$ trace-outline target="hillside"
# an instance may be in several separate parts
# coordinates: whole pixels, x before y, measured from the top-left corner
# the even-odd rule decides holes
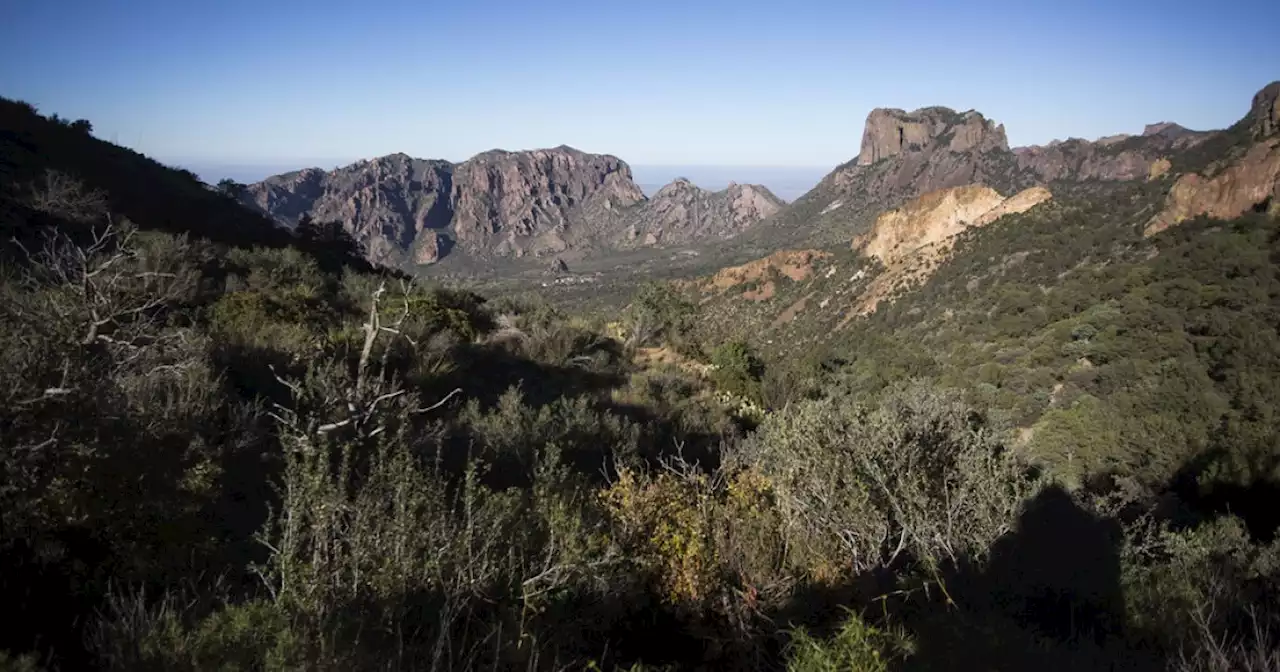
[[[552,149],[512,152],[493,150],[459,163],[415,159],[403,154],[380,157],[327,172],[315,168],[277,176],[245,187],[242,198],[247,204],[289,226],[306,216],[319,221],[340,222],[363,246],[371,261],[410,268],[437,263],[451,254],[468,257],[479,268],[490,271],[508,268],[512,259],[598,256],[613,251],[726,239],[777,212],[783,203],[761,185],[734,185],[716,194],[679,179],[647,199],[633,180],[629,166],[613,156],[589,154],[564,146]]]
[[[815,188],[728,245],[725,251],[741,261],[783,247],[835,247],[866,231],[881,213],[901,206],[931,191],[982,183],[1006,196],[1038,184],[1054,191],[1057,183],[1104,185],[1162,175],[1171,156],[1198,157],[1194,149],[1208,143],[1210,155],[1214,150],[1212,140],[1221,133],[1192,131],[1168,122],[1148,126],[1141,135],[1116,135],[1094,141],[1072,139],[1043,146],[1010,148],[1003,126],[972,110],[961,113],[940,105],[912,111],[879,107],[868,114],[858,155],[828,174]]]
[[[1208,493],[1224,470],[1274,484],[1276,455],[1263,445],[1280,436],[1280,425],[1257,409],[1271,404],[1280,370],[1274,368],[1280,299],[1280,234],[1276,219],[1280,185],[1275,105],[1280,84],[1272,84],[1255,97],[1249,114],[1223,136],[1216,158],[1200,154],[1202,139],[1176,147],[1162,159],[1166,167],[1200,165],[1200,171],[1137,172],[1105,181],[1053,181],[1053,192],[1038,186],[1006,199],[989,186],[973,185],[932,191],[880,215],[841,251],[789,253],[803,262],[784,273],[738,274],[726,283],[726,270],[685,286],[699,304],[700,324],[708,339],[744,338],[767,356],[766,360],[821,388],[831,373],[861,394],[873,396],[902,377],[918,377],[965,390],[971,402],[1005,418],[1026,456],[1073,483],[1110,471],[1139,476],[1151,488],[1185,479]],[[1262,516],[1261,528],[1274,528],[1273,514],[1238,503],[1237,513]],[[784,403],[794,392],[776,391],[769,404]]]

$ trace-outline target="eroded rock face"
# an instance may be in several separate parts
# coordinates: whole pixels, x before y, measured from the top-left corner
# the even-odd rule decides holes
[[[919,249],[937,244],[952,238],[969,227],[986,225],[1005,215],[1023,212],[1051,197],[1050,191],[1042,187],[1029,188],[1007,199],[991,188],[981,185],[970,185],[931,192],[902,207],[882,214],[868,234],[855,239],[853,245],[866,255],[875,257],[888,266],[910,258]]]
[[[613,156],[588,154],[565,146],[556,149],[521,152],[491,151],[458,165],[454,172],[451,200],[454,210],[453,227],[460,247],[474,254],[489,252],[505,256],[539,255],[564,251],[572,241],[597,232],[590,229],[613,219],[610,214],[645,200],[626,163]]]
[[[1242,157],[1213,175],[1189,174],[1180,177],[1169,192],[1164,210],[1147,222],[1144,233],[1150,236],[1186,220],[1202,215],[1225,219],[1233,218],[1260,206],[1271,207],[1280,202],[1280,137],[1272,137],[1257,143]]]
[[[777,212],[786,204],[766,188],[759,185],[730,183],[726,189],[714,192],[699,187],[686,179],[680,178],[660,189],[645,203],[630,213],[626,239],[617,241],[620,246],[635,245],[681,244],[697,240],[727,239]]]
[[[978,184],[941,190],[929,193],[898,209],[888,211],[880,216],[867,236],[855,240],[854,247],[861,246],[864,254],[876,257],[888,266],[913,253],[916,249],[956,235],[977,219],[1004,201],[1003,197],[993,189]]]
[[[1128,180],[1150,178],[1153,164],[1175,152],[1188,148],[1206,140],[1212,133],[1189,130],[1171,122],[1147,125],[1142,136],[1113,136],[1092,142],[1076,138],[1041,146],[1020,147],[1013,150],[1019,169],[1030,171],[1043,181],[1066,180]]]
[[[1272,82],[1253,97],[1248,119],[1251,133],[1256,142],[1241,155],[1212,167],[1204,173],[1182,175],[1170,190],[1163,210],[1149,220],[1143,231],[1149,237],[1185,220],[1200,216],[1227,219],[1237,217],[1251,210],[1259,209],[1280,214],[1280,82]]]
[[[928,193],[898,209],[881,214],[869,234],[854,239],[853,248],[878,259],[885,267],[863,290],[842,326],[856,315],[863,315],[875,311],[879,304],[893,296],[895,288],[922,283],[949,257],[955,236],[969,228],[985,226],[1007,215],[1025,212],[1053,197],[1047,189],[1039,186],[1026,189],[1006,199],[993,189],[979,184]]]
[[[401,153],[360,162],[331,171],[310,169],[273,177],[248,187],[244,198],[247,204],[290,225],[306,214],[319,221],[342,221],[374,262],[394,265],[404,259],[416,264],[432,264],[449,252],[449,231],[459,248],[472,255],[523,256],[562,252],[584,239],[601,237],[619,222],[622,212],[646,200],[632,180],[629,167],[617,157],[584,153],[568,147],[521,152],[487,152],[461,164],[412,158]]]
[[[992,149],[1009,149],[1004,128],[985,119],[981,114],[971,111],[961,115],[945,107],[930,107],[908,113],[900,109],[876,108],[867,117],[857,164],[863,166],[870,165],[888,157],[940,147],[952,152],[981,151]]]
[[[832,256],[830,252],[808,249],[796,250],[781,250],[770,255],[741,265],[723,268],[713,276],[698,285],[701,291],[708,293],[718,293],[748,287],[741,295],[749,300],[760,301],[772,298],[776,290],[776,282],[784,277],[794,282],[803,281],[813,276],[816,264]]]
[[[440,234],[434,231],[424,231],[419,235],[418,240],[415,245],[414,262],[419,265],[425,265],[438,262],[443,255],[443,243],[441,239]]]
[[[1262,89],[1254,96],[1251,107],[1252,129],[1255,138],[1265,138],[1280,132],[1280,81],[1273,82]]]
[[[365,249],[370,260],[380,263],[394,264],[415,242],[424,231],[445,228],[450,220],[449,196],[453,166],[449,162],[414,159],[401,153],[355,163],[329,172],[314,168],[274,177],[247,187],[244,198],[250,205],[291,226],[306,214],[318,221],[342,221]]]

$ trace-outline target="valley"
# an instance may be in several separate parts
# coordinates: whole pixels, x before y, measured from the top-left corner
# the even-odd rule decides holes
[[[645,190],[622,158],[569,148],[484,152],[458,163],[391,154],[326,171],[307,167],[250,184],[211,183],[95,136],[91,119],[68,120],[19,100],[0,99],[0,419],[0,601],[24,617],[0,634],[0,669],[385,669],[1172,670],[1179,672],[1277,669],[1280,629],[1280,177],[1280,81],[1239,102],[1239,121],[1218,131],[1154,122],[1137,134],[1011,148],[1004,125],[976,110],[873,108],[847,160],[789,203],[762,185],[679,180]]]

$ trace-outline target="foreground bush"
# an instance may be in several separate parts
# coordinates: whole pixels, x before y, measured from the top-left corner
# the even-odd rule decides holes
[[[886,395],[879,407],[867,408],[848,398],[801,402],[769,417],[756,434],[729,457],[731,466],[755,468],[770,482],[793,543],[792,561],[823,573],[854,574],[907,561],[934,568],[966,558],[980,559],[995,540],[1011,530],[1022,503],[1034,494],[1038,486],[979,417],[962,404],[957,394],[912,384]]]

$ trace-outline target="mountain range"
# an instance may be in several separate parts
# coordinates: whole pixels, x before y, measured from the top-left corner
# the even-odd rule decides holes
[[[363,246],[370,260],[386,264],[427,265],[455,252],[479,259],[570,256],[600,249],[626,249],[727,238],[780,210],[784,203],[763,186],[731,183],[718,193],[705,190],[680,178],[647,198],[633,179],[629,165],[614,156],[590,154],[562,145],[551,149],[512,152],[496,150],[483,153],[461,163],[418,159],[397,153],[329,171],[308,169],[276,176],[248,186],[242,193],[243,202],[289,226],[303,217],[341,222]]]
[[[585,153],[567,146],[529,151],[489,151],[460,163],[392,154],[328,171],[312,168],[275,176],[247,186],[241,201],[289,227],[304,217],[343,222],[374,263],[420,268],[454,255],[469,258],[491,270],[515,259],[606,257],[612,252],[694,246],[763,253],[784,245],[834,246],[866,230],[878,215],[935,190],[974,184],[984,185],[1007,197],[1029,187],[1152,179],[1184,167],[1174,161],[1223,132],[1190,130],[1171,122],[1152,123],[1137,135],[1116,135],[1092,141],[1075,138],[1039,146],[1010,148],[1003,126],[972,110],[962,112],[937,105],[912,111],[879,107],[867,115],[858,155],[829,173],[812,189],[789,205],[761,185],[732,183],[716,193],[679,178],[646,197],[625,162],[615,156]]]

